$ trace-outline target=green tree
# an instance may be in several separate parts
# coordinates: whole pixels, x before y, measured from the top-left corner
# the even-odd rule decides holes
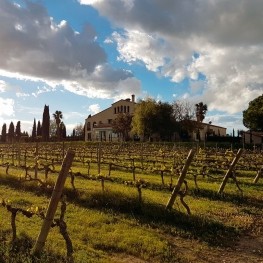
[[[121,135],[123,140],[126,141],[129,139],[129,132],[131,131],[131,127],[132,117],[129,113],[119,113],[116,118],[113,120],[112,124],[112,128],[114,133],[117,133]]]
[[[147,98],[149,99],[139,101],[136,105],[135,107],[134,114],[132,120],[132,133],[135,135],[143,136],[144,139],[148,138],[152,137],[151,136],[154,132],[154,121],[156,114],[157,107],[156,106],[156,101],[150,98]]]
[[[159,134],[160,139],[162,140],[166,140],[170,141],[175,130],[175,121],[173,113],[173,107],[171,104],[164,102],[158,102],[156,105],[157,109],[156,110],[156,115],[154,123],[154,129],[157,134]]]
[[[56,123],[56,127],[57,127],[56,131],[57,139],[60,140],[60,124],[63,117],[63,115],[61,111],[56,110],[54,114],[53,112],[53,117]]]
[[[15,137],[15,130],[13,122],[11,122],[9,126],[8,133],[8,140],[9,142],[13,142]]]
[[[51,119],[53,120],[50,120],[49,135],[51,138],[57,137],[56,136],[56,130],[57,128],[55,120]]]
[[[203,102],[200,102],[194,106],[196,106],[196,119],[197,121],[196,126],[197,134],[197,138],[200,142],[200,129],[202,129],[203,128],[201,123],[202,123],[204,119],[208,109],[206,104],[203,104]]]
[[[2,127],[1,138],[1,142],[6,142],[7,128],[6,124],[4,123]]]
[[[36,133],[37,137],[41,137],[42,133],[42,128],[41,123],[39,120],[37,124],[37,130],[36,132],[37,134]]]
[[[66,127],[64,123],[65,122],[61,122],[59,126],[60,138],[61,138],[65,139],[66,137]]]
[[[152,99],[148,99],[144,101],[139,101],[136,105],[133,118],[132,119],[132,133],[141,136],[145,139],[150,139],[154,137],[164,140],[169,140],[174,132],[175,128],[175,123],[173,115],[173,108],[171,104],[161,102],[157,102]]]
[[[44,108],[42,120],[42,139],[43,141],[47,141],[49,140],[50,132],[50,121],[49,106],[45,105]]]
[[[249,105],[247,109],[243,111],[243,122],[244,126],[253,131],[263,131],[263,93],[262,95],[249,102]]]
[[[19,120],[16,125],[15,134],[16,140],[19,141],[21,137],[21,123]]]
[[[203,102],[200,102],[194,106],[196,106],[196,116],[197,122],[203,122],[204,119],[208,109],[206,104],[203,104]]]
[[[34,117],[34,120],[32,130],[32,141],[35,141],[36,139],[36,121]]]

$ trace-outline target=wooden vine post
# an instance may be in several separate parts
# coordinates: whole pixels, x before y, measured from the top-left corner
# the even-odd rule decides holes
[[[20,143],[20,139],[18,142],[18,164],[19,168],[21,164],[21,152]]]
[[[66,179],[67,176],[73,161],[75,154],[76,153],[72,150],[68,150],[62,164],[61,169],[59,174],[55,185],[53,191],[49,204],[44,220],[42,227],[36,242],[33,248],[33,255],[36,255],[40,253],[45,244],[46,239],[47,237],[54,218],[57,207],[60,200]]]
[[[254,184],[255,182],[255,185],[258,181],[261,176],[262,178],[263,172],[263,166],[260,168],[259,169],[256,176],[253,181]]]
[[[38,176],[38,142],[36,142],[35,153],[35,174],[34,175],[36,180]]]
[[[183,183],[187,173],[187,171],[193,159],[195,154],[195,150],[193,149],[191,149],[187,157],[186,163],[185,164],[178,179],[177,183],[173,190],[170,198],[166,206],[166,210],[171,210],[177,196]]]
[[[222,192],[223,192],[228,179],[228,178],[232,176],[232,173],[234,169],[236,164],[241,156],[243,151],[244,150],[240,148],[237,153],[232,162],[230,165],[230,166],[224,177],[222,182],[218,191],[218,194],[222,194]]]
[[[102,149],[101,143],[99,143],[99,145],[97,149],[97,155],[98,169],[98,175],[100,175],[101,171],[101,163]]]

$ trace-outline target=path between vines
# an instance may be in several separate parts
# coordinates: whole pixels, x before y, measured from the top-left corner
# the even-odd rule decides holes
[[[237,243],[231,247],[225,248],[213,248],[203,247],[198,241],[194,240],[182,240],[181,238],[177,238],[169,237],[169,242],[173,242],[174,246],[173,248],[174,252],[182,256],[183,260],[177,263],[217,263],[217,262],[224,263],[263,263],[263,236],[261,232],[261,235],[256,236],[250,235],[246,235],[241,237]],[[113,261],[111,262],[126,263],[153,263],[153,261],[147,261],[134,257],[130,255],[118,254],[112,254],[111,257]],[[178,262],[176,261],[171,261],[172,262]]]

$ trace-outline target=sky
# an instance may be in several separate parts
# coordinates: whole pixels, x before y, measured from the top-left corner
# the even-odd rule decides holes
[[[51,117],[56,110],[61,111],[69,136],[75,126],[85,123],[85,118],[111,106],[116,100],[130,98],[134,93],[136,100],[150,97],[158,101],[171,103],[178,100],[185,100],[194,104],[202,102],[208,105],[208,111],[204,122],[211,122],[215,125],[226,127],[229,134],[235,129],[246,129],[242,123],[242,111],[246,109],[250,101],[263,94],[263,14],[263,0],[105,0],[0,0],[0,49],[1,53],[0,74],[0,129],[5,122],[8,128],[11,121],[16,125],[17,121],[21,121],[21,130],[31,133],[34,119],[42,121],[44,106],[48,104]]]

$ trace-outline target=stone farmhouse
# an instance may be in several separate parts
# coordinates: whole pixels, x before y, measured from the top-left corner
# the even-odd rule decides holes
[[[112,131],[112,123],[119,113],[128,113],[131,115],[133,115],[136,103],[135,100],[135,95],[131,95],[132,98],[122,99],[114,103],[108,108],[92,116],[90,114],[85,120],[85,141],[118,141],[122,139],[117,134]],[[208,135],[213,136],[213,135],[220,136],[226,136],[226,128],[225,128],[207,123],[201,123],[200,133],[200,140],[204,141]],[[192,141],[198,140],[197,132],[195,130],[190,136]],[[176,135],[174,137],[175,140],[178,139]]]
[[[122,99],[114,103],[108,108],[92,116],[90,114],[85,121],[85,141],[118,141],[119,139],[118,135],[112,131],[112,121],[116,118],[118,113],[128,113],[133,116],[136,102],[135,101],[135,94],[130,97],[132,98]]]

